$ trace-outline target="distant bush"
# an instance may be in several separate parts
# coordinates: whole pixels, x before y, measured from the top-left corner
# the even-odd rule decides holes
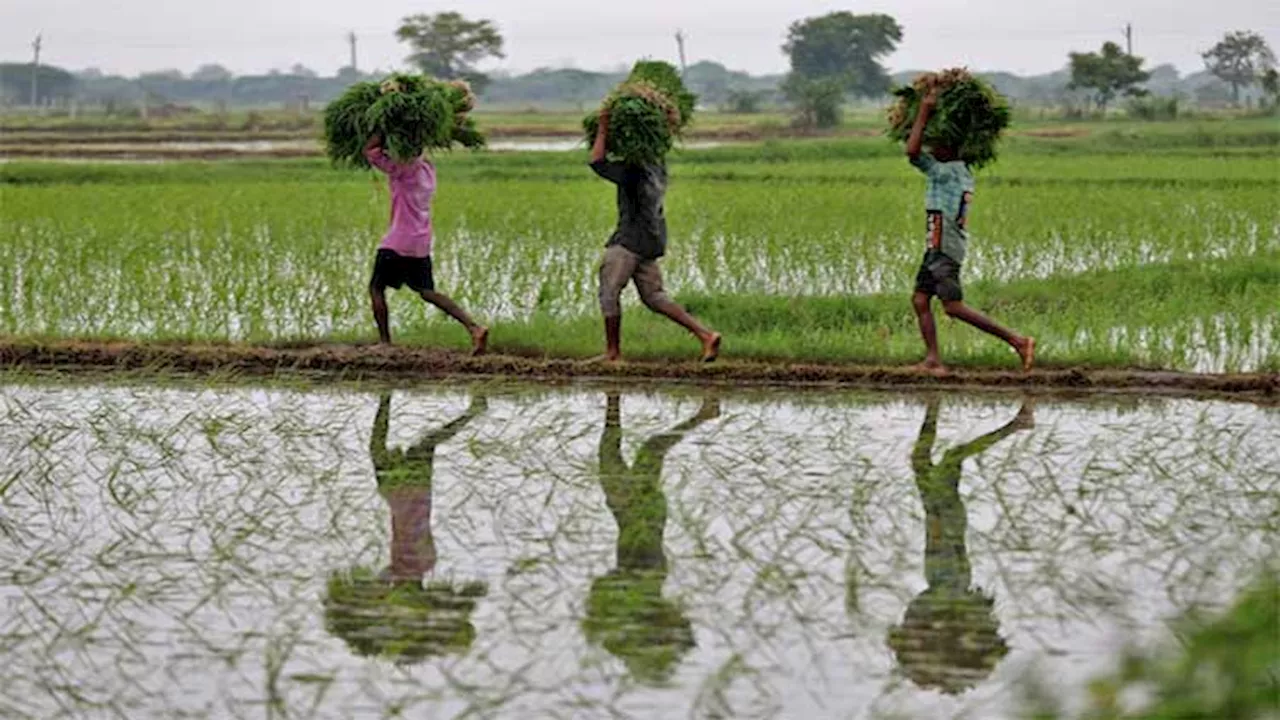
[[[756,114],[761,112],[762,93],[748,90],[733,90],[728,93],[725,104],[725,112],[737,114]]]
[[[1179,98],[1171,96],[1164,97],[1158,96],[1135,97],[1127,104],[1127,114],[1134,119],[1153,121],[1177,120],[1179,116]]]

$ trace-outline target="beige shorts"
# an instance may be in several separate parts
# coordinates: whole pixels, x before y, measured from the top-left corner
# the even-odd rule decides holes
[[[606,249],[600,269],[600,280],[599,299],[602,312],[605,317],[619,317],[621,313],[620,297],[622,292],[630,281],[634,281],[642,302],[651,309],[668,301],[664,290],[661,272],[657,261],[647,260],[619,245],[615,245]]]

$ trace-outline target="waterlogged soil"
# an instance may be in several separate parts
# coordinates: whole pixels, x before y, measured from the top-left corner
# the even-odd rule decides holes
[[[494,355],[476,358],[457,352],[422,347],[327,344],[259,345],[203,343],[149,343],[60,340],[46,342],[0,341],[0,368],[35,370],[138,372],[161,375],[188,372],[223,375],[315,374],[339,378],[421,379],[466,376],[560,380],[592,378],[683,381],[744,385],[841,385],[865,387],[987,388],[1030,389],[1094,393],[1116,392],[1233,398],[1266,404],[1280,403],[1280,373],[1205,374],[1156,370],[1067,367],[1040,368],[1028,373],[1010,369],[953,367],[945,377],[937,377],[908,366],[892,366],[721,360],[713,364],[665,359],[609,364],[590,360]]]
[[[0,717],[111,717],[876,718],[1017,717],[1025,684],[1038,677],[1070,709],[1082,706],[1090,679],[1116,666],[1127,647],[1171,644],[1173,623],[1188,611],[1221,609],[1273,558],[1280,524],[1280,476],[1275,472],[1280,413],[1256,404],[1161,398],[1114,398],[1084,402],[993,396],[598,386],[559,388],[502,384],[334,385],[305,391],[282,386],[59,384],[11,378],[0,385],[0,643],[5,668]]]

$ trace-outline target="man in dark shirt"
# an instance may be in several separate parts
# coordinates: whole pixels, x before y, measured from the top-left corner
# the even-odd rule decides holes
[[[618,226],[608,243],[600,271],[600,302],[605,321],[607,345],[605,360],[612,362],[620,359],[621,314],[620,297],[628,282],[634,280],[642,302],[651,310],[672,319],[695,335],[703,345],[702,361],[712,363],[718,356],[722,336],[703,326],[685,309],[670,299],[664,291],[661,274],[657,262],[666,252],[667,230],[663,203],[667,184],[666,167],[660,163],[636,165],[606,160],[606,150],[609,126],[609,114],[606,108],[600,112],[599,128],[592,151],[591,167],[599,176],[617,185]]]

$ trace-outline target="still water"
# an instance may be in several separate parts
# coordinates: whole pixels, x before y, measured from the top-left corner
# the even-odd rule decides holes
[[[0,389],[0,717],[366,718],[1014,718],[1027,677],[1046,678],[1068,707],[1078,707],[1089,679],[1114,667],[1125,648],[1170,642],[1169,623],[1190,610],[1223,607],[1275,553],[1280,509],[1275,437],[1280,437],[1280,413],[1257,406],[1167,399],[1075,401],[995,396],[495,385],[425,385],[408,388],[70,385],[11,380]]]

